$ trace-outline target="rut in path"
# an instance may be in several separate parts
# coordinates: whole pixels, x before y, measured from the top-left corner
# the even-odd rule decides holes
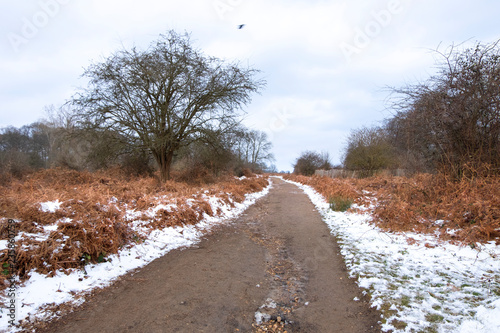
[[[273,178],[273,187],[268,195],[261,199],[241,216],[229,224],[216,228],[195,247],[173,251],[143,268],[121,278],[110,287],[96,293],[77,310],[48,325],[39,332],[266,332],[380,332],[378,321],[380,315],[370,307],[353,281],[349,279],[336,242],[318,213],[305,194],[295,186]],[[362,301],[353,301],[356,296]]]

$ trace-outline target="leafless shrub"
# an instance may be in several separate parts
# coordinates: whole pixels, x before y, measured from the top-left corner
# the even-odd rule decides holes
[[[343,161],[344,168],[348,170],[356,170],[361,173],[361,176],[372,176],[376,170],[389,169],[395,167],[397,163],[394,150],[389,141],[387,132],[382,128],[367,128],[366,127],[351,131],[347,141],[347,145],[345,149]]]
[[[294,167],[294,174],[302,175],[306,176],[310,176],[314,174],[316,170],[323,169],[327,170],[332,168],[332,167],[328,153],[319,153],[311,151],[304,151],[300,156],[295,162]]]
[[[395,101],[396,114],[388,123],[387,127],[392,136],[392,142],[407,159],[418,162],[428,170],[438,169],[456,177],[469,176],[467,171],[472,170],[483,175],[500,172],[500,52],[499,41],[489,44],[477,43],[474,47],[461,50],[453,46],[443,52],[437,51],[443,61],[439,65],[439,72],[426,82],[393,90],[398,97]]]

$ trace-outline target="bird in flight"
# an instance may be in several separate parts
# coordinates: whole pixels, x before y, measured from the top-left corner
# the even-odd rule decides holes
[[[246,24],[240,24],[239,26],[238,24],[238,29],[242,29],[245,25]]]

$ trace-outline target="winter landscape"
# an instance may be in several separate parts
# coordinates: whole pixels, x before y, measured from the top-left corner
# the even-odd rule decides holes
[[[0,332],[300,332],[485,333],[500,332],[500,39],[497,2],[384,0],[276,1],[213,0],[167,1],[28,0],[4,4],[0,22]]]

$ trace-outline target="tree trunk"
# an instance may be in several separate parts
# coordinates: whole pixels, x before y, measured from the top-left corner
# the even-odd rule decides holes
[[[159,168],[160,172],[160,178],[161,182],[164,182],[170,179],[170,170],[173,159],[173,152],[164,150],[159,150],[161,151],[153,151],[153,156],[154,156]]]

